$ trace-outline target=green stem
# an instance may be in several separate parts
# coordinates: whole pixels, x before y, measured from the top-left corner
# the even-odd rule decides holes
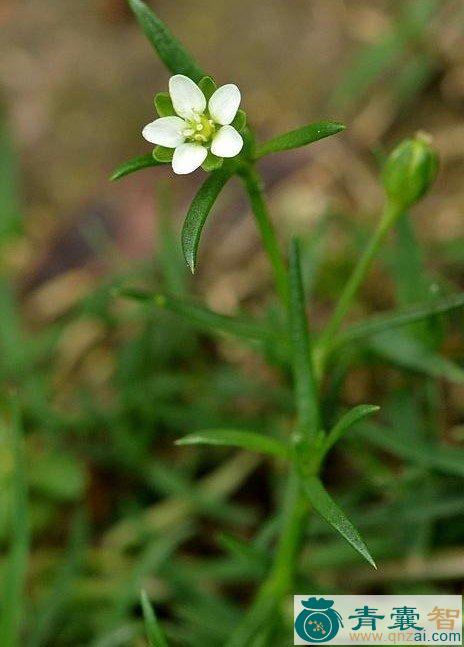
[[[234,633],[226,647],[248,647],[256,634],[265,627],[269,628],[269,623],[274,621],[277,609],[284,596],[291,593],[304,529],[304,521],[307,517],[309,505],[307,501],[301,494],[298,477],[296,470],[292,470],[288,481],[286,497],[284,502],[281,526],[281,532],[272,568],[268,576],[259,589],[254,601],[242,623]]]
[[[309,505],[300,490],[295,466],[289,478],[287,498],[285,503],[280,538],[270,573],[260,588],[254,602],[242,623],[226,647],[246,647],[260,630],[271,621],[282,598],[291,591]],[[319,372],[321,376],[324,369],[325,354],[349,310],[358,290],[387,234],[402,212],[401,208],[388,202],[378,226],[357,264],[347,283],[331,320],[321,338]],[[248,191],[258,223],[262,219],[267,229],[269,221],[256,174],[251,169],[245,176]],[[290,329],[294,350],[301,352],[301,337],[296,308],[290,310]],[[302,405],[308,400],[308,393],[313,391],[306,383],[303,396],[297,398],[297,406],[300,416],[313,420],[312,410],[308,412]],[[282,290],[284,276],[286,301],[288,303],[289,284],[286,271],[276,271],[282,261],[279,252],[277,266],[273,263],[276,276],[281,282],[276,281]],[[299,285],[297,247],[295,246],[295,258],[291,257],[292,283],[294,292]],[[306,449],[316,450],[317,435],[306,440],[307,445]],[[318,474],[322,458],[315,455],[316,461],[312,465],[313,472]],[[274,235],[272,231],[272,254],[278,251]],[[298,374],[304,374],[303,368],[298,365]],[[304,298],[299,288],[299,302]],[[304,356],[312,354],[308,345],[308,352]],[[275,259],[266,247],[271,258]],[[305,346],[309,344],[307,336]],[[294,442],[299,442],[298,435]]]
[[[268,210],[264,200],[261,177],[253,166],[249,165],[241,172],[249,198],[252,210],[261,235],[264,248],[272,267],[277,292],[283,304],[286,306],[288,302],[288,278],[286,269],[274,228],[270,219]]]
[[[333,314],[321,337],[319,344],[319,358],[320,364],[318,373],[322,372],[325,358],[332,341],[339,330],[344,320],[350,309],[359,288],[369,270],[376,255],[387,234],[393,226],[404,209],[395,203],[387,202],[384,208],[382,217],[374,233],[347,282]]]

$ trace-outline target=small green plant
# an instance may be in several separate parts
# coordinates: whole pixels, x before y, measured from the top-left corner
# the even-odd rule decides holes
[[[438,166],[437,156],[427,138],[421,134],[400,144],[385,161],[382,176],[385,192],[385,205],[378,224],[347,281],[328,322],[322,331],[313,330],[308,322],[306,297],[303,285],[299,241],[292,239],[287,260],[281,249],[268,212],[257,162],[265,156],[309,144],[344,131],[342,123],[328,121],[311,124],[258,144],[244,111],[239,109],[241,98],[239,89],[232,83],[218,88],[213,78],[205,73],[153,12],[140,0],[128,0],[139,22],[160,57],[172,73],[168,93],[157,94],[154,101],[159,118],[144,127],[143,136],[157,147],[151,152],[125,163],[114,172],[114,180],[141,169],[172,163],[174,173],[182,175],[201,167],[208,175],[192,202],[185,219],[181,238],[184,258],[191,271],[195,271],[201,234],[207,218],[222,189],[233,176],[238,176],[243,182],[272,271],[281,314],[277,326],[222,315],[173,295],[155,295],[132,288],[120,289],[119,294],[170,310],[214,332],[228,334],[255,345],[267,356],[270,346],[292,373],[296,416],[292,431],[285,440],[251,430],[227,428],[201,430],[181,438],[177,445],[223,445],[265,454],[285,464],[288,472],[287,487],[279,517],[277,544],[266,574],[255,594],[253,602],[227,643],[227,647],[272,644],[273,628],[286,596],[295,592],[295,577],[308,516],[315,511],[375,569],[373,556],[358,530],[328,492],[321,478],[322,467],[329,453],[350,428],[379,409],[376,405],[361,404],[348,411],[334,424],[327,425],[321,404],[325,381],[336,363],[337,350],[361,337],[391,330],[464,305],[462,294],[432,301],[342,329],[359,289],[388,234],[406,212],[425,195],[435,180]],[[150,645],[166,645],[166,640],[156,619],[147,596],[143,592],[142,603]]]

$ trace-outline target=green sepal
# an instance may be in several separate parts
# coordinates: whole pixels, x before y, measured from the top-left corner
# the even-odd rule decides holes
[[[204,76],[199,82],[198,84],[204,95],[208,101],[217,89],[217,85],[213,78],[209,76]]]
[[[415,137],[403,140],[388,157],[383,168],[382,177],[385,190],[390,201],[401,206],[406,210],[421,199],[427,192],[435,181],[438,172],[439,164],[438,154],[431,145],[431,138],[424,133],[418,133]]]
[[[255,155],[255,151],[256,145],[254,135],[246,125],[245,126],[241,134],[242,134],[244,144],[241,152],[241,156],[246,158],[253,159]]]
[[[202,165],[203,171],[210,172],[218,169],[222,166],[224,159],[215,155],[208,151],[208,155]]]
[[[160,117],[172,116],[176,115],[170,95],[166,92],[160,92],[155,95],[154,100],[155,109]]]
[[[158,162],[163,163],[167,163],[171,162],[174,154],[174,149],[168,148],[159,145],[154,148],[153,152],[153,156]]]
[[[246,113],[243,110],[239,109],[231,125],[239,132],[241,132],[245,129],[247,121]]]

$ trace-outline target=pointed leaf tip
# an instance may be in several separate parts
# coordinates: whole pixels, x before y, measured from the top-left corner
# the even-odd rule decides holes
[[[241,448],[250,451],[283,458],[288,458],[289,453],[286,445],[277,439],[263,434],[248,431],[229,429],[212,429],[193,433],[175,441],[175,445],[192,445],[199,444],[235,447]]]
[[[343,415],[341,417],[332,428],[326,438],[324,449],[326,454],[342,437],[349,429],[363,418],[380,410],[379,405],[364,405],[364,404],[355,407]]]
[[[314,476],[302,476],[302,481],[304,490],[315,511],[322,517],[339,533],[365,559],[377,570],[377,567],[364,541],[358,531],[339,506],[335,502],[328,493],[319,479]]]
[[[133,173],[144,168],[159,166],[163,164],[163,163],[153,157],[152,152],[145,155],[133,158],[120,165],[113,173],[110,177],[110,181],[115,181],[120,179],[125,176]]]
[[[310,144],[345,130],[346,126],[338,122],[328,122],[324,121],[307,125],[300,128],[276,137],[256,148],[255,158],[257,159],[271,153],[297,148],[305,145]]]
[[[146,634],[150,647],[169,647],[164,633],[159,623],[146,591],[142,588],[141,593],[141,604],[143,612],[144,621]]]

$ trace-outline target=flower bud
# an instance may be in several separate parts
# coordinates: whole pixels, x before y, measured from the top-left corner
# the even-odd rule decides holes
[[[436,178],[438,170],[438,155],[431,145],[431,137],[424,133],[418,133],[415,137],[404,140],[394,149],[387,159],[383,171],[383,183],[389,200],[406,209],[421,199],[431,186]]]

